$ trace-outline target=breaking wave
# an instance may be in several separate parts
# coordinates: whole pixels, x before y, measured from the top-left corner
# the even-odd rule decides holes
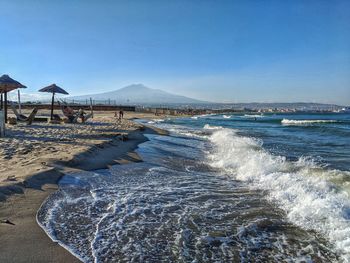
[[[350,262],[350,209],[349,190],[350,172],[344,171],[327,169],[318,165],[313,161],[307,158],[302,158],[294,162],[288,161],[282,156],[274,156],[262,148],[263,141],[254,138],[238,136],[236,130],[228,129],[221,129],[214,132],[209,140],[213,143],[214,149],[209,155],[209,159],[212,166],[218,168],[231,175],[236,179],[247,182],[254,189],[260,189],[267,190],[267,199],[275,203],[286,212],[288,219],[293,223],[307,230],[313,230],[325,235],[335,246],[338,252],[342,255],[344,262]]]
[[[221,126],[214,126],[207,124],[205,124],[203,128],[203,129],[212,130],[216,130],[224,128]]]
[[[287,125],[303,125],[319,123],[336,123],[340,121],[335,120],[296,120],[282,119],[281,123]]]
[[[147,122],[149,124],[153,124],[160,123],[166,121],[163,119],[154,119]]]
[[[261,118],[266,117],[264,115],[260,115],[256,114],[252,115],[253,114],[245,114],[244,117],[253,118]]]

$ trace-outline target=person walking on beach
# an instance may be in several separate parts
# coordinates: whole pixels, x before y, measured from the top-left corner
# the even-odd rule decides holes
[[[117,123],[120,123],[121,122],[120,111],[115,111],[114,117],[116,118]]]
[[[119,118],[120,120],[123,119],[124,115],[123,110],[120,110],[119,113]]]

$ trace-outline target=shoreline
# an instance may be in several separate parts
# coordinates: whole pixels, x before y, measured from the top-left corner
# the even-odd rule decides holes
[[[80,152],[63,161],[58,158],[54,159],[47,165],[51,169],[46,169],[41,172],[35,173],[30,176],[26,177],[24,181],[0,186],[0,193],[5,194],[6,200],[0,203],[0,241],[1,247],[0,262],[80,262],[80,260],[63,247],[49,237],[37,222],[37,212],[48,196],[59,189],[58,182],[66,173],[81,171],[90,171],[107,168],[112,165],[143,161],[134,150],[142,143],[148,140],[145,134],[155,134],[166,135],[167,132],[155,127],[147,126],[143,126],[132,121],[138,128],[124,133],[121,137],[115,137],[101,144],[98,144],[96,149]]]

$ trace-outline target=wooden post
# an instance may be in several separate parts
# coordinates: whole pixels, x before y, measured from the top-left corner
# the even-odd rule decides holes
[[[5,124],[4,117],[4,113],[1,109],[0,114],[0,137],[4,137],[5,135]]]
[[[6,124],[7,122],[7,92],[5,89],[4,100],[4,118]]]
[[[20,95],[20,91],[18,88],[18,98],[19,110],[19,114],[22,114],[21,109],[21,100]]]
[[[1,101],[0,108],[2,111],[3,107],[3,93],[1,93]]]
[[[93,102],[91,96],[90,98],[90,109],[92,113],[92,118],[94,118],[93,107]]]
[[[53,120],[53,116],[54,104],[54,98],[55,94],[53,91],[52,97],[51,110],[51,114],[50,119]]]

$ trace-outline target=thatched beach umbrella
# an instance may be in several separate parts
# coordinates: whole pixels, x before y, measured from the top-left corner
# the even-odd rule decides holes
[[[4,114],[5,120],[7,123],[7,93],[18,88],[27,88],[19,82],[11,78],[7,75],[2,75],[0,78],[0,83],[1,103],[1,109],[5,108],[4,109]],[[3,95],[4,93],[4,97],[3,99]]]
[[[54,97],[56,93],[59,93],[68,95],[70,94],[63,89],[59,87],[55,84],[53,84],[51,85],[46,87],[39,90],[41,92],[47,92],[52,93],[52,97],[51,110],[51,120],[53,119],[53,115],[54,101]]]

